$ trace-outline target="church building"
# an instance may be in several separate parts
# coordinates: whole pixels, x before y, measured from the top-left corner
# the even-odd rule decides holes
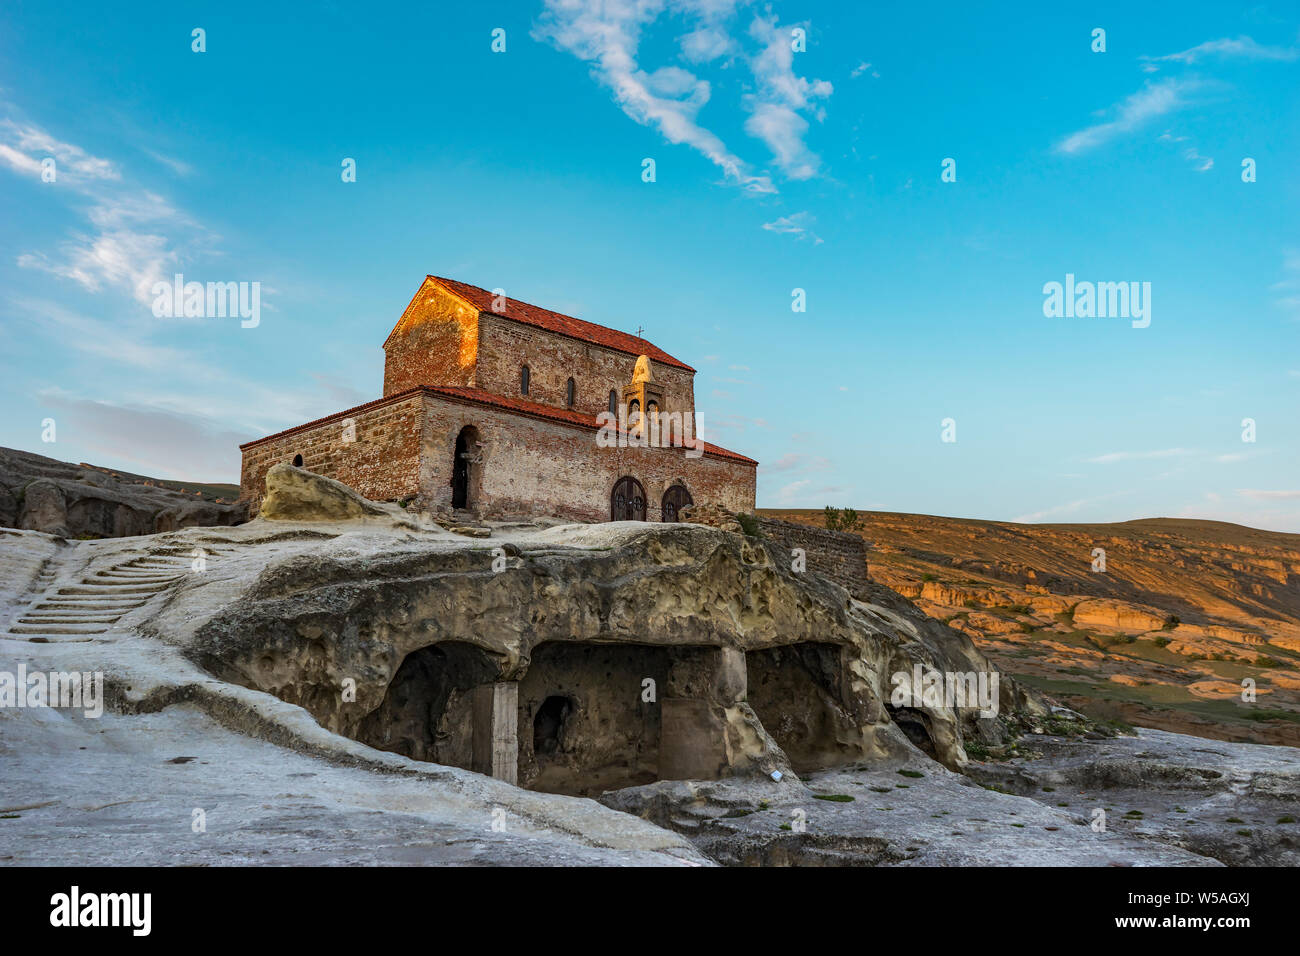
[[[741,512],[754,511],[757,461],[698,439],[695,434],[694,369],[639,337],[521,302],[456,280],[427,276],[386,340],[383,398],[242,445],[241,493],[255,515],[264,494],[266,471],[284,461],[343,482],[370,499],[394,501],[449,517],[459,510],[482,519],[547,515],[586,522],[617,520],[675,521],[688,504],[710,504]]]

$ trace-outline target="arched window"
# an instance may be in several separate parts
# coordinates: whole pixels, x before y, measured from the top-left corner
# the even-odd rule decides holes
[[[610,414],[616,416],[618,403],[617,394],[615,390],[611,389],[608,396],[608,410]]]
[[[303,455],[299,454],[296,454],[293,460],[293,465],[296,467],[302,467],[304,463]]]
[[[567,381],[566,394],[566,405],[571,408],[575,405],[576,399],[576,382],[571,376]]]
[[[530,389],[530,371],[529,366],[525,365],[521,367],[520,376],[520,387],[522,395],[529,395]]]

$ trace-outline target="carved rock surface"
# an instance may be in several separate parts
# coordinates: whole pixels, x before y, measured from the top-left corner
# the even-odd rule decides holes
[[[992,670],[967,637],[921,615],[909,602],[881,587],[864,603],[818,575],[793,573],[763,541],[692,525],[570,525],[479,543],[445,534],[389,536],[382,547],[322,545],[278,556],[195,628],[186,653],[223,680],[266,691],[307,709],[323,727],[384,749],[455,764],[466,756],[449,743],[468,724],[473,685],[519,680],[523,708],[533,671],[561,656],[572,677],[571,703],[592,713],[591,727],[571,727],[558,749],[581,758],[637,751],[638,741],[604,736],[658,717],[637,701],[648,676],[666,696],[711,700],[723,728],[724,760],[732,772],[788,770],[810,763],[869,761],[919,747],[949,767],[965,763],[964,738],[999,743],[1007,736],[1006,716],[1043,712],[1043,705],[1009,680],[1001,680],[998,718],[944,705],[893,708],[891,675],[921,665],[944,673]],[[717,660],[725,651],[749,661],[748,699],[735,702],[735,675]],[[521,782],[533,774],[531,728],[520,725]],[[438,708],[437,726],[422,738],[412,729],[427,721],[427,705]],[[339,694],[347,679],[356,687],[354,701]],[[187,615],[182,593],[168,614]]]

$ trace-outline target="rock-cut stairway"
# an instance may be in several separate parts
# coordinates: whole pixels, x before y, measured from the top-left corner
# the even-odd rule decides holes
[[[84,577],[79,584],[51,588],[53,573],[48,567],[42,570],[35,584],[44,592],[10,624],[4,637],[38,643],[106,641],[112,639],[100,637],[123,616],[171,587],[191,570],[191,559],[186,551],[174,550],[137,556]]]

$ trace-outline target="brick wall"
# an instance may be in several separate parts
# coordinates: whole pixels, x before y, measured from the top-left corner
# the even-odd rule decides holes
[[[618,479],[628,474],[641,482],[647,501],[647,520],[659,521],[662,496],[672,484],[684,484],[694,501],[749,512],[755,508],[755,466],[712,454],[690,459],[681,448],[602,448],[597,445],[595,429],[550,421],[484,405],[420,392],[406,397],[390,397],[245,446],[240,490],[255,515],[265,492],[265,474],[272,465],[302,455],[304,468],[341,481],[373,500],[390,500],[419,495],[423,505],[438,510],[451,508],[451,480],[457,436],[467,425],[476,429],[478,459],[470,468],[471,507],[486,517],[542,515],[592,522],[609,521],[611,492]],[[355,420],[356,442],[344,442],[344,421]]]
[[[621,397],[623,387],[630,383],[637,356],[564,336],[488,313],[482,315],[427,279],[408,307],[385,347],[384,396],[389,396],[422,384],[477,387],[506,396],[520,396],[520,368],[526,363],[530,370],[529,400],[559,408],[567,408],[567,381],[571,376],[576,382],[575,410],[594,416],[608,409],[608,394],[612,390]],[[694,412],[693,371],[657,362],[651,364],[655,381],[664,393],[664,411]]]
[[[250,501],[250,515],[256,516],[265,492],[265,473],[276,463],[293,461],[296,455],[303,455],[303,468],[336,479],[372,500],[394,500],[419,493],[419,475],[422,396],[418,393],[402,399],[382,400],[302,426],[287,433],[243,446],[241,498]],[[355,442],[345,441],[344,421],[355,421]]]
[[[608,410],[608,394],[611,389],[621,398],[623,387],[631,382],[637,356],[573,339],[500,317],[484,314],[480,319],[477,378],[478,386],[501,395],[520,396],[520,367],[526,363],[530,369],[530,400],[562,408],[566,406],[567,379],[572,376],[577,384],[575,410],[594,416]],[[652,362],[652,375],[664,394],[664,411],[694,412],[693,372],[658,362]]]
[[[475,366],[478,344],[478,312],[466,306],[426,279],[385,346],[384,396],[392,395],[422,384],[453,386],[475,386]]]
[[[764,537],[785,556],[789,556],[792,549],[801,547],[806,553],[807,570],[828,578],[846,589],[854,597],[865,599],[867,594],[868,570],[865,541],[859,535],[829,530],[780,520],[759,515],[757,519]]]
[[[671,484],[683,483],[696,503],[716,503],[733,510],[753,511],[756,467],[712,454],[690,459],[681,448],[601,448],[596,445],[596,430],[539,419],[489,407],[426,394],[421,481],[432,508],[450,508],[453,456],[457,437],[463,427],[474,426],[481,444],[480,461],[471,468],[472,506],[487,516],[544,515],[593,522],[610,520],[610,495],[617,480],[627,474],[641,482],[647,499],[647,520],[659,521],[662,496]]]

